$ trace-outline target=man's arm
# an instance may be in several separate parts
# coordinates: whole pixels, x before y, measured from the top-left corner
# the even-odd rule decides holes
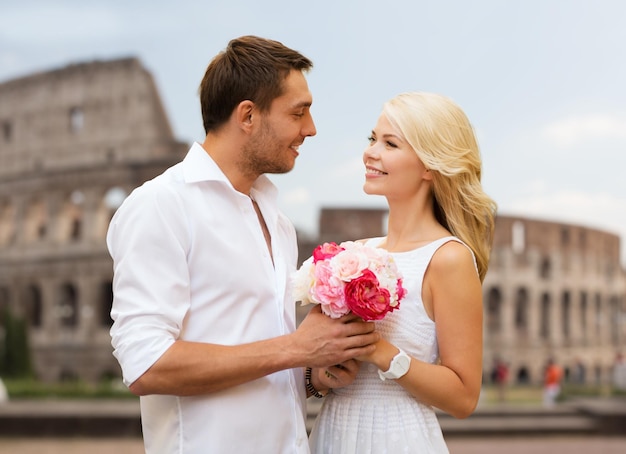
[[[357,356],[371,354],[375,348],[374,344],[379,338],[372,322],[364,322],[351,314],[334,320],[320,312],[319,306],[315,306],[294,333],[256,342],[233,346],[227,346],[178,340],[140,377],[129,386],[130,390],[137,395],[166,394],[186,396],[211,393],[254,380],[281,370],[306,366],[323,368],[341,363]]]

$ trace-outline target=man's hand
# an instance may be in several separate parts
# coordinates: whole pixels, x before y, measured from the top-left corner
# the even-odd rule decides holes
[[[374,352],[376,342],[380,339],[380,335],[375,331],[375,326],[373,322],[365,322],[356,315],[350,314],[334,319],[322,313],[319,305],[315,305],[292,335],[293,347],[302,352],[305,359],[303,366],[326,368],[341,364],[358,356],[365,356]]]

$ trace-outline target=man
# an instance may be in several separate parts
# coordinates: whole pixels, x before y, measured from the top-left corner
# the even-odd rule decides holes
[[[140,395],[144,442],[147,453],[308,453],[305,423],[305,388],[303,367],[313,367],[308,393],[348,384],[353,380],[359,365],[351,358],[372,352],[378,336],[372,325],[348,316],[334,320],[314,308],[296,330],[295,305],[291,297],[289,278],[297,263],[297,247],[294,226],[277,210],[277,191],[264,173],[283,173],[292,170],[301,144],[316,132],[310,109],[312,98],[304,75],[312,66],[311,60],[275,41],[249,36],[235,39],[210,63],[199,89],[206,137],[202,144],[194,143],[184,160],[135,190],[120,207],[111,222],[106,241],[114,261],[112,344],[126,383],[134,394]],[[344,365],[327,375],[324,368],[338,364]]]

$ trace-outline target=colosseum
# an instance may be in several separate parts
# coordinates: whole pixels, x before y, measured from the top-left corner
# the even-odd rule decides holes
[[[81,63],[0,83],[0,306],[27,320],[35,372],[41,380],[54,381],[79,378],[88,381],[120,376],[119,367],[112,356],[109,336],[110,320],[112,264],[104,242],[108,221],[125,196],[134,188],[184,157],[188,145],[175,139],[151,75],[136,58]],[[485,372],[489,372],[495,359],[507,362],[517,382],[540,383],[546,359],[553,358],[565,366],[569,379],[587,383],[607,382],[615,356],[626,343],[626,274],[619,259],[620,237],[610,233],[574,225],[509,216],[498,216],[491,265],[484,283]],[[316,243],[384,235],[385,209],[324,208],[320,215],[319,238],[299,240],[300,259],[308,257]]]
[[[132,189],[180,159],[187,150],[187,145],[175,140],[151,74],[134,58],[109,61],[97,61],[35,74],[0,84],[0,284],[0,309],[9,307],[14,314],[28,319],[30,343],[36,375],[43,380],[52,381],[79,378],[93,382],[104,376],[119,376],[118,366],[111,354],[109,333],[110,319],[112,265],[104,240],[109,221],[116,208]]]

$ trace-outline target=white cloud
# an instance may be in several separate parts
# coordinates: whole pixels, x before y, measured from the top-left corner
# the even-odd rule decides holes
[[[601,113],[573,116],[557,121],[547,125],[544,130],[544,136],[557,146],[564,148],[569,147],[578,143],[593,140],[613,139],[626,140],[626,115],[622,115]]]
[[[94,37],[115,36],[120,32],[120,17],[108,7],[95,5],[41,4],[34,8],[17,8],[12,10],[4,11],[0,22],[3,34],[12,40],[23,43],[62,42],[73,38],[82,42]]]

